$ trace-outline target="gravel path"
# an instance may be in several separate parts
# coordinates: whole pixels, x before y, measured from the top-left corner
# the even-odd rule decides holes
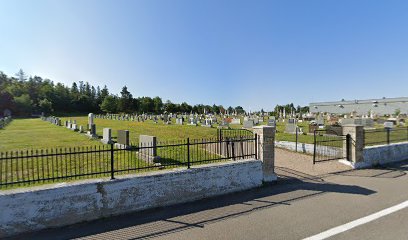
[[[275,148],[275,171],[281,180],[291,179],[295,178],[303,180],[311,180],[320,181],[320,177],[332,173],[350,170],[353,168],[338,162],[337,160],[330,161],[313,164],[313,156],[311,155],[293,152],[285,149]]]

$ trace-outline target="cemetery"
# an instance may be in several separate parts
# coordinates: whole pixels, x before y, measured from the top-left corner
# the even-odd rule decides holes
[[[224,116],[160,116],[154,115],[134,116],[113,116],[107,117],[90,113],[86,116],[58,117],[52,116],[28,119],[14,119],[0,131],[0,141],[5,144],[0,145],[0,190],[39,185],[37,188],[62,194],[60,198],[50,199],[48,194],[40,194],[32,195],[30,191],[23,193],[34,197],[29,201],[19,201],[19,205],[30,206],[33,201],[47,201],[56,206],[66,203],[77,207],[75,200],[77,196],[82,196],[78,188],[87,188],[93,194],[87,194],[93,198],[100,197],[98,192],[102,187],[108,196],[101,196],[114,207],[106,208],[101,205],[92,210],[107,216],[114,213],[127,212],[121,210],[123,206],[134,206],[135,211],[179,202],[170,197],[173,191],[181,191],[179,195],[191,200],[206,197],[209,190],[215,194],[223,194],[222,188],[232,192],[259,186],[264,182],[276,181],[274,166],[274,147],[281,148],[306,154],[313,155],[313,164],[334,159],[354,168],[368,167],[381,163],[403,160],[408,147],[408,130],[404,116],[391,116],[374,119],[361,116],[346,117],[327,115],[318,116],[305,120],[298,116],[292,115],[285,117],[267,117],[254,114],[236,117],[243,124],[232,124],[232,120]],[[126,191],[143,191],[143,195],[127,205],[116,201],[110,202],[118,194],[115,189],[119,189],[120,195],[127,199]],[[343,138],[344,133],[351,134],[356,143],[351,152],[356,153],[344,157],[345,145],[349,146],[348,138]],[[157,198],[157,194],[148,192],[142,185],[148,186],[158,192],[168,191],[167,198]],[[9,206],[15,203],[10,200],[14,195],[13,190],[3,196],[3,203]],[[223,183],[216,189],[209,184],[214,176]],[[186,184],[182,189],[176,185],[166,186],[168,179]],[[72,222],[94,219],[76,215]],[[155,204],[146,204],[145,197],[153,200]],[[64,182],[64,188],[56,187],[55,183]],[[77,193],[65,194],[71,189]],[[12,231],[20,231],[18,226]],[[65,210],[62,214],[71,214]],[[37,218],[34,214],[28,218]],[[61,216],[59,211],[55,217]]]
[[[254,239],[408,239],[408,232],[403,226],[408,224],[408,191],[402,191],[408,181],[408,86],[406,65],[408,2],[364,1],[223,1],[101,1],[97,2],[5,0],[1,5],[3,30],[0,81],[0,239]]]
[[[87,146],[98,144],[100,139],[106,143],[111,141],[116,143],[118,130],[129,130],[129,142],[138,145],[140,135],[156,136],[159,141],[173,141],[189,139],[203,139],[216,137],[217,128],[234,129],[250,129],[258,125],[276,126],[276,141],[295,142],[313,144],[313,131],[323,129],[340,134],[341,125],[350,124],[363,125],[367,130],[376,129],[383,129],[385,124],[391,122],[393,127],[397,128],[406,126],[406,119],[397,117],[371,118],[364,116],[353,117],[349,115],[339,116],[328,115],[324,116],[320,114],[312,118],[309,113],[305,121],[298,117],[284,117],[282,112],[278,118],[273,117],[243,116],[208,116],[195,114],[149,115],[94,115],[93,122],[89,122],[88,116],[54,117],[42,118],[52,124],[45,124],[38,119],[17,119],[16,122],[7,127],[3,127],[3,132],[14,135],[14,127],[24,129],[17,132],[14,138],[7,138],[5,134],[0,135],[0,138],[4,138],[0,147],[0,151],[21,150],[32,150],[34,145],[38,149],[44,149],[52,147],[64,147]],[[103,138],[105,128],[111,129],[109,140]],[[71,130],[74,134],[64,131],[56,126],[63,126],[67,129]],[[89,138],[84,138],[80,133],[84,133]],[[53,142],[53,138],[60,139]],[[396,135],[391,133],[391,137]],[[376,136],[371,134],[372,138]]]
[[[278,117],[253,114],[235,116],[194,114],[138,115],[100,115],[91,113],[86,116],[58,117],[52,116],[28,119],[15,119],[1,129],[0,140],[0,158],[8,159],[12,156],[17,159],[25,158],[30,155],[43,154],[50,154],[56,159],[46,160],[39,164],[54,164],[60,153],[66,155],[73,151],[68,162],[62,163],[60,167],[66,167],[64,174],[61,169],[55,173],[67,175],[77,173],[77,178],[86,171],[99,172],[100,164],[105,164],[114,154],[115,160],[115,169],[120,173],[129,169],[135,169],[147,171],[186,165],[190,158],[194,158],[196,163],[204,161],[203,156],[209,159],[223,159],[226,153],[230,158],[231,153],[245,155],[242,150],[250,143],[237,143],[235,149],[225,150],[232,147],[229,141],[216,145],[220,140],[218,134],[220,130],[241,130],[251,132],[258,126],[265,125],[275,127],[275,143],[277,147],[313,155],[313,146],[316,140],[316,133],[331,136],[331,134],[342,135],[342,125],[358,124],[364,126],[366,146],[374,146],[380,144],[389,144],[408,140],[408,130],[405,126],[406,122],[404,116],[391,116],[373,119],[366,116],[359,116],[354,113],[343,116],[337,116],[330,114],[308,115],[306,121],[300,116],[293,113],[286,115],[282,111]],[[191,156],[187,156],[186,151],[188,145],[196,145],[195,150],[191,152]],[[92,151],[86,157],[75,153]],[[109,175],[109,170],[104,166],[103,176]],[[2,169],[6,171],[10,170],[9,166],[3,164]],[[36,161],[27,164],[36,165]],[[335,148],[341,148],[340,140],[339,145]],[[39,174],[35,171],[31,174]]]

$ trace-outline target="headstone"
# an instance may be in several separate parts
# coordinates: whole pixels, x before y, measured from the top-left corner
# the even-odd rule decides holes
[[[288,120],[288,124],[296,124],[296,119],[292,118],[289,118]]]
[[[370,128],[374,127],[374,120],[370,118],[365,118],[364,120],[363,118],[362,125],[365,127],[370,127]]]
[[[297,126],[296,123],[296,119],[292,118],[289,118],[285,128],[285,132],[288,133],[296,133]]]
[[[244,119],[243,128],[252,128],[254,125],[254,121],[252,120],[247,120],[245,121]]]
[[[118,130],[117,133],[117,143],[114,145],[118,147],[118,148],[125,149],[130,147],[129,132],[129,130]]]
[[[189,125],[192,125],[197,126],[197,119],[193,117],[191,117],[190,120]]]
[[[254,125],[258,125],[259,123],[259,118],[255,118],[253,119]]]
[[[208,119],[208,118],[204,120],[204,124],[203,124],[200,126],[206,127],[210,127],[211,128],[212,127],[211,120],[212,119]]]
[[[155,136],[141,135],[139,137],[139,157],[140,157],[145,161],[152,164],[155,160],[160,159],[157,155],[157,140]]]
[[[296,133],[296,128],[297,128],[296,124],[286,124],[285,131],[287,133]]]
[[[79,128],[79,133],[83,133],[84,131],[84,127],[81,125]]]
[[[239,124],[237,125],[241,124],[241,120],[238,118],[235,118],[231,119],[231,124]]]
[[[183,124],[184,119],[182,118],[177,118],[176,120],[176,124],[180,125],[184,125]]]
[[[111,128],[103,128],[103,139],[100,141],[105,144],[110,144],[112,143],[112,139]]]
[[[317,131],[319,129],[319,127],[316,123],[313,123],[309,124],[309,133],[314,133],[316,129]]]
[[[229,123],[228,122],[224,120],[225,121],[223,121],[219,124],[218,128],[229,128]]]
[[[322,115],[319,115],[316,120],[317,125],[322,126],[320,125],[324,125],[324,119]]]
[[[394,123],[392,122],[384,122],[384,128],[390,128],[390,129],[394,127]]]
[[[71,130],[75,131],[79,130],[77,128],[77,124],[71,124]]]
[[[89,131],[88,130],[87,135],[91,138],[98,138],[98,136],[96,134],[96,126],[97,125],[93,124],[91,126],[90,124]]]
[[[269,119],[267,125],[269,126],[276,127],[276,120],[274,119]]]
[[[94,114],[93,113],[89,113],[88,116],[88,125],[91,126],[94,124]]]

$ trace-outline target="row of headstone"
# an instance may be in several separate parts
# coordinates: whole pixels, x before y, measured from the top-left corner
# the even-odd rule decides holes
[[[177,115],[171,114],[150,115],[146,114],[136,115],[138,114],[108,114],[104,115],[95,115],[95,118],[107,119],[112,120],[131,121],[144,122],[148,120],[152,120],[153,122],[158,123],[159,120],[163,121],[166,124],[171,124],[171,122],[172,118],[177,117]]]
[[[61,122],[60,118],[52,116],[47,117],[43,116],[41,116],[41,119],[44,121],[50,122],[52,124],[59,126],[61,126]]]
[[[64,123],[64,125],[62,125],[61,120],[60,118],[52,116],[46,117],[43,115],[42,114],[41,118],[43,121],[47,121],[57,126],[63,126],[70,130],[79,132],[80,133],[84,133],[85,131],[84,127],[77,124],[76,120],[66,120]],[[94,134],[92,135],[95,139],[97,137],[96,132],[96,127],[94,127]]]

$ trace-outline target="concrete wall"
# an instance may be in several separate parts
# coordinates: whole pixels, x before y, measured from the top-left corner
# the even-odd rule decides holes
[[[296,149],[296,142],[282,141],[275,141],[275,147],[280,148],[287,149],[293,151],[295,151]],[[314,152],[314,144],[298,143],[297,148],[297,151],[300,152],[309,154],[313,154]]]
[[[314,154],[314,144],[298,143],[297,150],[298,153]],[[280,148],[287,149],[291,151],[295,151],[296,149],[296,144],[295,142],[283,141],[276,141],[275,143],[275,147]],[[340,148],[324,146],[317,146],[316,151],[318,154],[322,152],[323,152],[327,153],[331,155],[335,155],[341,150]]]
[[[131,175],[119,177],[114,180],[100,179],[35,187],[23,189],[0,191],[0,238],[13,235],[19,233],[66,225],[129,212],[170,205],[257,187],[261,185],[263,177],[261,160],[246,160],[240,161],[207,165],[194,168],[152,172],[144,175]]]
[[[408,159],[408,142],[398,143],[387,145],[383,145],[377,146],[367,147],[363,149],[363,161],[355,164],[355,168],[369,167],[374,165],[402,161]]]

